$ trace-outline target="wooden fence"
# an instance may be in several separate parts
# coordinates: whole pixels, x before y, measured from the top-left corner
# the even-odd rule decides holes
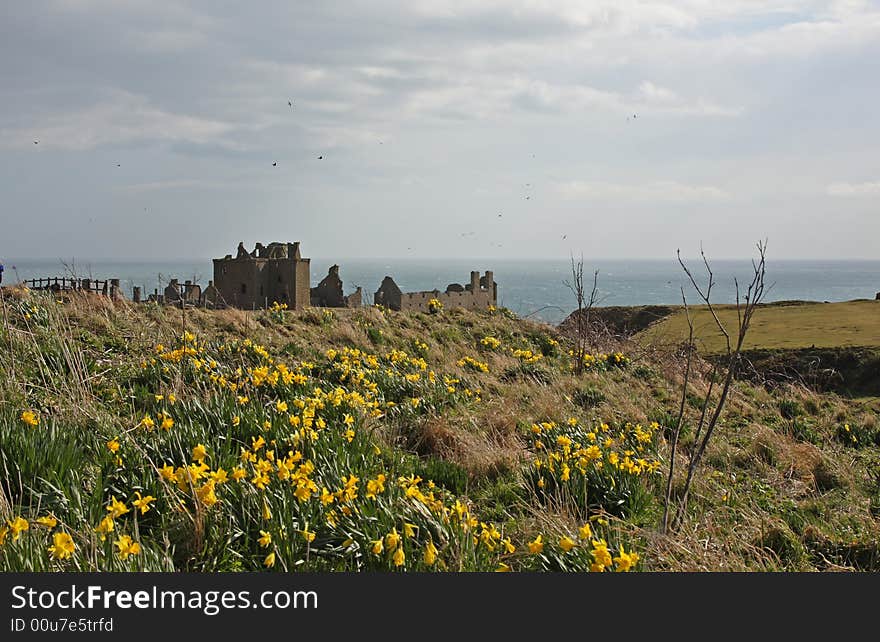
[[[62,277],[49,277],[47,278],[31,279],[24,282],[28,288],[34,290],[67,291],[87,292],[109,296],[116,296],[119,292],[119,279],[107,279],[103,280],[97,279]]]

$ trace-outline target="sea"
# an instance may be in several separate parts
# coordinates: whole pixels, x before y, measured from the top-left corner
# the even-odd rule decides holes
[[[391,276],[403,291],[443,289],[451,283],[467,284],[471,270],[492,270],[498,287],[498,304],[519,315],[557,325],[578,305],[568,284],[572,282],[572,266],[569,260],[362,258],[332,260],[311,259],[311,286],[317,285],[333,263],[338,263],[346,295],[359,286],[363,288],[365,303],[372,303],[372,296],[386,275]],[[4,285],[34,278],[72,276],[97,279],[118,278],[127,296],[131,296],[133,286],[140,286],[145,296],[157,290],[161,292],[171,278],[207,285],[213,270],[210,258],[154,261],[4,259]],[[880,289],[880,261],[856,260],[768,260],[765,280],[767,287],[764,301],[810,300],[832,302],[874,298]],[[698,303],[698,296],[676,259],[662,260],[591,259],[584,257],[584,279],[589,290],[596,274],[598,306],[681,304],[683,288],[689,303]],[[742,285],[750,280],[752,268],[751,260],[717,260],[711,262],[715,283],[712,293],[713,303],[734,303],[736,294],[735,278]],[[699,259],[685,262],[701,285],[705,285],[707,274]]]

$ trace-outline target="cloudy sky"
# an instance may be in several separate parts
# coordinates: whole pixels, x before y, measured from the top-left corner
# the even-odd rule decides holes
[[[307,257],[429,257],[672,257],[677,247],[692,255],[701,242],[716,259],[749,256],[756,240],[768,237],[772,258],[876,258],[880,226],[880,2],[779,0],[531,1],[380,0],[240,3],[223,0],[36,0],[4,3],[0,33],[0,256],[119,258],[211,257],[233,252],[237,242],[301,240]]]

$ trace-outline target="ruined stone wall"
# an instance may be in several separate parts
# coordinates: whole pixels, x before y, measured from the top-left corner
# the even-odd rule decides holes
[[[475,310],[485,310],[490,305],[496,305],[491,291],[481,290],[474,293],[470,291],[456,292],[444,292],[436,291],[431,291],[408,293],[403,293],[401,297],[400,310],[415,310],[428,312],[428,302],[433,298],[439,300],[446,309],[463,308]]]
[[[213,280],[221,302],[227,306],[249,309],[262,306],[263,297],[260,293],[261,279],[261,274],[265,261],[250,259],[214,259],[214,276]]]
[[[310,305],[310,259],[300,259],[295,262],[295,275],[296,284],[294,305],[290,307],[299,310],[304,309]]]
[[[401,310],[402,292],[390,276],[386,276],[383,280],[379,288],[374,294],[374,304],[383,306],[393,310]]]
[[[356,308],[362,306],[362,288],[358,286],[354,292],[344,297],[344,303],[346,307]]]
[[[290,309],[294,309],[295,303],[296,276],[293,267],[293,262],[286,260],[273,260],[269,259],[263,269],[260,287],[261,299],[258,307],[268,307],[276,303],[286,303]]]
[[[327,276],[319,282],[317,286],[310,289],[311,305],[317,307],[345,307],[345,298],[343,292],[343,283],[339,276],[337,265],[332,265]]]
[[[465,287],[458,284],[450,284],[445,291],[436,290],[402,293],[390,277],[386,277],[379,289],[375,294],[373,301],[395,310],[415,310],[425,312],[429,311],[429,302],[433,299],[437,299],[446,308],[463,308],[477,310],[485,310],[490,305],[496,305],[497,299],[497,285],[494,281],[494,276],[491,271],[487,271],[484,277],[480,277],[479,272],[473,271],[470,276],[470,281]]]

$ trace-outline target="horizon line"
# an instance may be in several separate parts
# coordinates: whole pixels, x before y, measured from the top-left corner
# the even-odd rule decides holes
[[[366,256],[328,257],[317,255],[302,258],[312,260],[337,262],[349,260],[354,261],[435,261],[454,262],[461,261],[538,262],[570,262],[572,257],[531,256],[489,257],[472,256],[468,257],[432,256]],[[216,257],[117,257],[105,256],[78,258],[74,257],[44,256],[17,257],[12,256],[6,258],[0,257],[0,261],[9,264],[16,262],[68,262],[72,263],[107,262],[156,264],[171,262],[212,262]],[[800,262],[804,261],[845,262],[880,262],[880,258],[858,257],[837,258],[817,257],[792,257],[772,258],[768,257],[766,262]],[[619,256],[583,257],[585,265],[590,261],[627,261],[631,262],[678,261],[675,255],[668,257],[659,256],[653,257],[633,257]],[[711,261],[749,261],[755,258],[750,256],[721,256],[717,257],[706,257]],[[701,260],[701,255],[681,257],[686,261]]]

